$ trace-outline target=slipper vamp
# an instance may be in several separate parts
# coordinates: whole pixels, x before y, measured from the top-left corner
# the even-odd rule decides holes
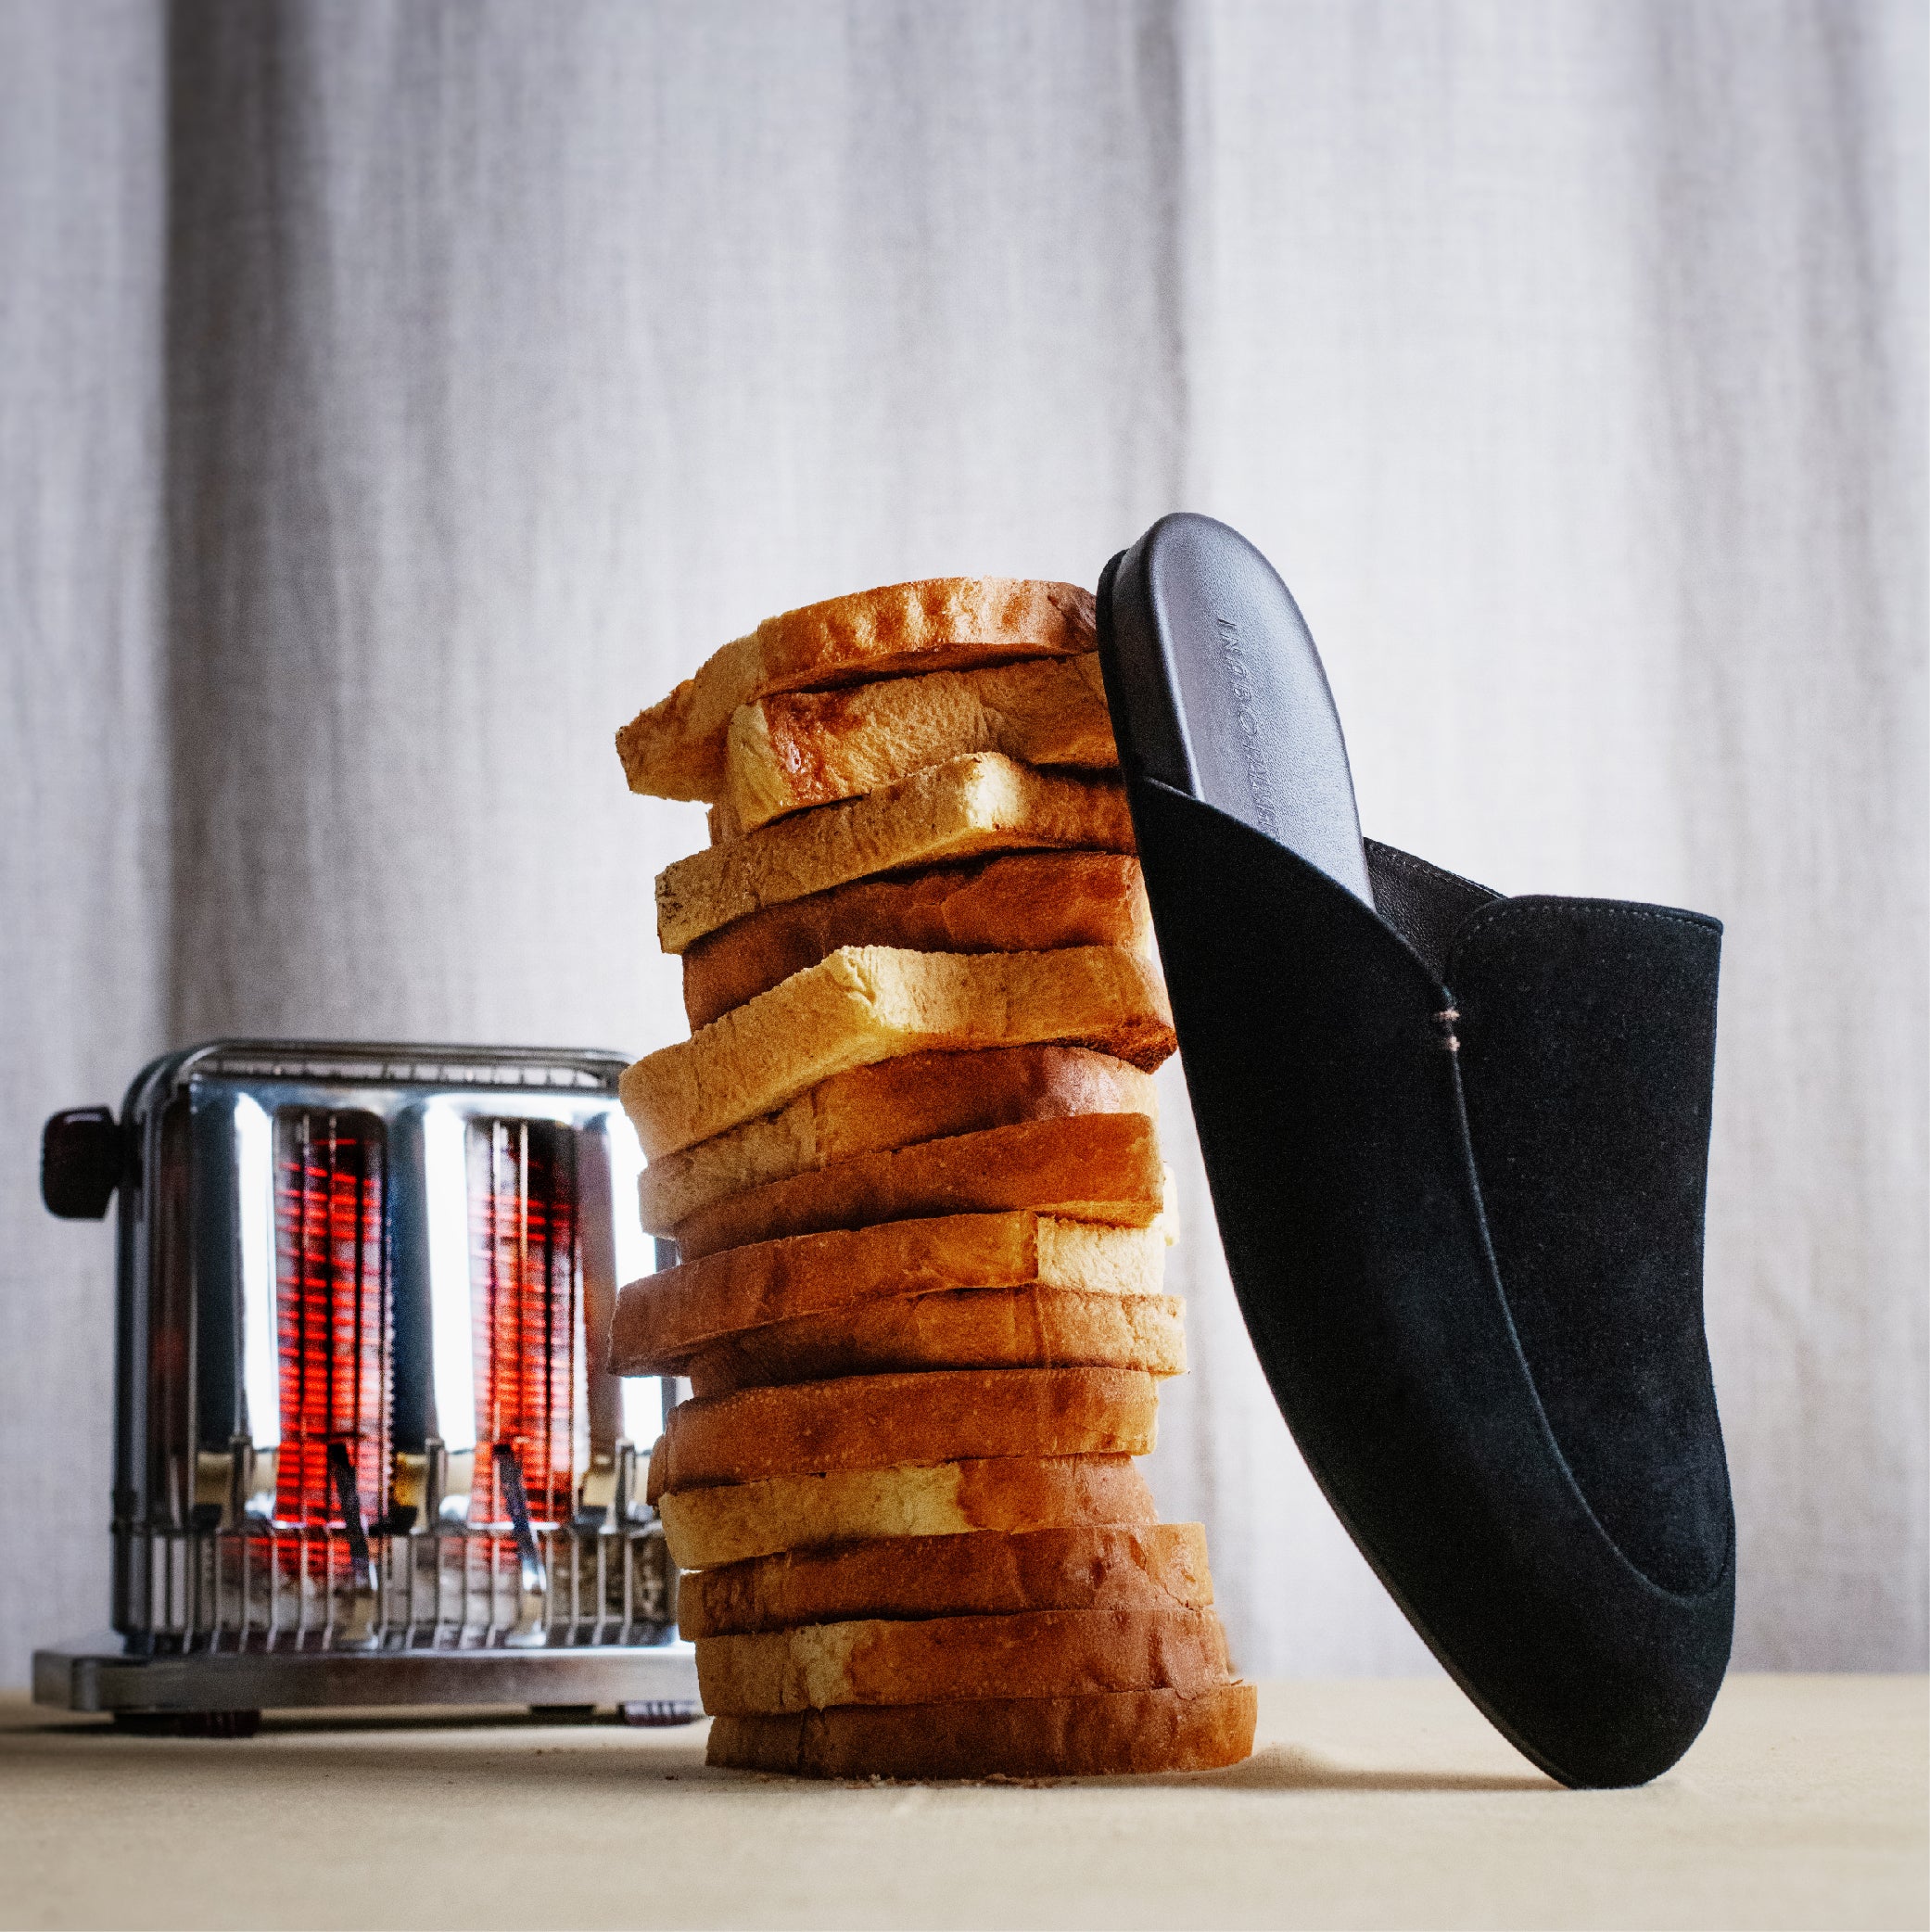
[[[1352,1533],[1426,1640],[1495,1722],[1543,1768],[1573,1785],[1639,1783],[1672,1763],[1700,1729],[1726,1666],[1733,1619],[1733,1538],[1707,1586],[1684,1595],[1650,1576],[1597,1516],[1550,1421],[1498,1274],[1465,1105],[1453,999],[1440,977],[1375,911],[1259,831],[1155,780],[1132,780],[1136,825],[1210,1184],[1232,1278],[1262,1363],[1304,1455]],[[1653,1546],[1695,1560],[1702,1544],[1663,1529]],[[1525,1245],[1533,1216],[1521,1214],[1504,1239]],[[1481,986],[1483,1026],[1505,1006]]]

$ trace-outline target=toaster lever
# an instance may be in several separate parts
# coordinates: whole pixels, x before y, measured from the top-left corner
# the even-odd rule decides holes
[[[46,1208],[58,1218],[102,1219],[127,1166],[128,1140],[109,1107],[93,1106],[57,1112],[44,1125],[42,1142],[42,1194]]]
[[[511,1643],[540,1643],[548,1587],[546,1567],[532,1525],[519,1458],[511,1443],[497,1443],[493,1452],[499,1488],[511,1520],[520,1572],[520,1602],[518,1615],[508,1638]]]
[[[376,1580],[354,1469],[346,1443],[333,1439],[327,1443],[326,1461],[342,1513],[349,1555],[351,1577],[351,1608],[339,1642],[344,1646],[375,1645]]]

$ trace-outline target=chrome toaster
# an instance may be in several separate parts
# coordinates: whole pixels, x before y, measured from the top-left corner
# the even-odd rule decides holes
[[[37,1652],[33,1693],[40,1703],[200,1730],[246,1732],[262,1708],[451,1703],[618,1708],[636,1722],[678,1722],[699,1714],[691,1647],[676,1640],[676,1572],[643,1494],[642,1468],[670,1391],[608,1374],[603,1358],[617,1282],[650,1266],[633,1204],[641,1152],[615,1097],[622,1056],[580,1050],[225,1040],[158,1058],[133,1081],[119,1120],[105,1107],[58,1113],[44,1131],[43,1198],[56,1215],[98,1219],[119,1195],[111,1638]]]

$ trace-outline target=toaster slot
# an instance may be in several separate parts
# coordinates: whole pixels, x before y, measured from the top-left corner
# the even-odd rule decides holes
[[[582,1279],[576,1130],[551,1120],[486,1118],[470,1121],[467,1138],[476,1443],[468,1519],[473,1527],[507,1528],[514,1519],[502,1475],[502,1451],[514,1457],[531,1522],[557,1524],[574,1516],[576,1470],[587,1458],[587,1365],[582,1339]]]
[[[280,1384],[280,1432],[273,1509],[278,1525],[321,1528],[342,1521],[341,1501],[328,1464],[331,1443],[345,1449],[363,1511],[372,1519],[387,1508],[391,1353],[390,1290],[385,1239],[386,1129],[375,1112],[284,1106],[274,1116],[276,1319]]]

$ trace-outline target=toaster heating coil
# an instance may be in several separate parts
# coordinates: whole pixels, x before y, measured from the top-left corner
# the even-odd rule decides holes
[[[386,1513],[388,1473],[388,1418],[392,1395],[391,1326],[384,1222],[385,1139],[382,1122],[371,1113],[285,1108],[274,1120],[275,1290],[280,1376],[280,1441],[275,1471],[273,1522],[278,1526],[323,1527],[346,1522],[347,1508],[336,1468],[345,1465],[354,1482],[353,1505],[368,1521]]]
[[[550,1122],[489,1120],[471,1123],[467,1138],[476,1367],[477,1442],[468,1521],[478,1528],[512,1521],[502,1481],[507,1470],[516,1471],[530,1516],[553,1522],[571,1514],[575,1455],[573,1433],[584,1366],[577,1344],[580,1323],[573,1138]]]

